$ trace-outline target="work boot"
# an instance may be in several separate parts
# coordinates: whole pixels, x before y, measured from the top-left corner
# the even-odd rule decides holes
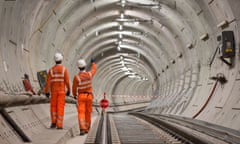
[[[85,130],[86,135],[87,134],[89,130]]]
[[[51,124],[50,128],[56,128],[56,124]]]
[[[85,131],[84,130],[80,130],[80,135],[84,135],[85,133]]]
[[[62,130],[64,128],[60,127],[57,127],[58,130]]]

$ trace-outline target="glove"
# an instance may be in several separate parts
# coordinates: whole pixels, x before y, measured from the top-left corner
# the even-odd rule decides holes
[[[47,93],[45,94],[48,99],[50,95],[50,94],[51,93]]]
[[[70,96],[70,91],[67,91],[66,94],[68,96]]]
[[[76,99],[78,98],[74,97],[75,100],[78,100]]]
[[[93,58],[91,58],[91,63],[94,63],[95,61],[95,59]]]

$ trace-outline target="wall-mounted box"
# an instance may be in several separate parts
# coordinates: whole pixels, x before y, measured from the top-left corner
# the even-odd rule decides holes
[[[235,44],[234,35],[233,31],[223,31],[222,34],[222,57],[225,58],[230,58],[235,56]]]

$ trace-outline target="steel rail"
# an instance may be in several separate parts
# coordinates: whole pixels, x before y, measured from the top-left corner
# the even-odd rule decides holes
[[[102,113],[99,119],[98,120],[96,127],[97,127],[94,133],[91,133],[91,136],[87,137],[87,139],[85,143],[88,144],[112,144],[111,131],[111,127],[109,118],[109,114],[107,113]],[[91,140],[92,139],[94,140]]]
[[[153,115],[156,117],[162,118],[163,120],[172,122],[177,123],[181,122],[181,125],[185,125],[184,126],[189,128],[193,128],[198,131],[205,134],[215,138],[219,139],[228,143],[235,144],[239,144],[240,140],[240,131],[239,131],[225,127],[218,125],[213,124],[203,121],[189,118],[177,116],[173,116],[169,115],[168,116],[164,115]]]
[[[198,137],[194,135],[190,132],[174,126],[175,125],[170,124],[169,122],[165,120],[157,119],[156,117],[152,117],[152,116],[141,113],[128,113],[130,114],[138,117],[147,121],[160,128],[174,136],[178,139],[182,141],[183,142],[190,144],[214,144],[208,140]]]
[[[102,144],[102,132],[104,120],[104,115],[102,112],[101,117],[99,121],[97,131],[95,135],[95,139],[94,144]]]

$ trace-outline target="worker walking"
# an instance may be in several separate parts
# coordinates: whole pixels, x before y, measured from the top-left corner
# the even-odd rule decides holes
[[[82,59],[78,60],[77,64],[80,71],[77,75],[74,76],[73,83],[72,91],[74,98],[77,98],[78,118],[80,131],[80,135],[83,135],[89,131],[91,125],[91,121],[92,103],[93,96],[92,91],[92,79],[96,72],[96,64],[94,59],[91,59],[91,71],[88,71],[88,72],[84,69],[86,68],[86,64],[85,60]]]
[[[51,68],[48,73],[47,81],[45,87],[45,93],[48,98],[49,98],[50,94],[49,91],[49,87],[51,92],[50,106],[51,120],[51,124],[50,128],[54,128],[61,129],[63,128],[64,108],[65,104],[65,98],[66,94],[68,97],[70,94],[70,88],[68,70],[60,63],[62,63],[63,57],[61,53],[56,53],[54,57],[54,58],[56,65]]]

